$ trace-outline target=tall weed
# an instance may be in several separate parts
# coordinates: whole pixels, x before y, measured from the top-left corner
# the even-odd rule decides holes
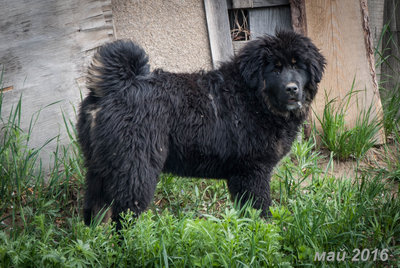
[[[11,108],[10,113],[4,116],[3,101],[4,94],[0,93],[0,124],[1,128],[0,153],[0,229],[4,229],[11,234],[16,235],[25,230],[29,229],[37,214],[44,213],[61,224],[65,223],[64,216],[70,213],[77,214],[76,200],[80,193],[80,189],[75,186],[83,184],[82,163],[82,157],[76,142],[72,138],[73,125],[65,123],[72,142],[67,146],[60,145],[58,136],[47,140],[43,145],[37,148],[31,148],[29,142],[33,130],[42,110],[55,103],[48,105],[32,115],[26,132],[21,125],[22,109],[22,96],[16,106]],[[50,170],[43,168],[40,157],[40,153],[44,147],[54,140],[58,145],[53,155],[53,164]],[[68,212],[67,208],[74,210]]]
[[[353,98],[357,98],[357,94],[361,91],[355,91],[354,88],[355,78],[354,80],[351,89],[347,95],[340,102],[337,98],[329,100],[327,93],[325,93],[326,102],[322,117],[316,115],[317,119],[321,125],[322,131],[318,131],[323,146],[333,153],[336,158],[343,160],[351,158],[360,159],[365,155],[367,151],[375,145],[377,141],[376,138],[379,133],[381,126],[381,124],[377,118],[373,116],[373,107],[372,103],[367,109],[361,109],[356,118],[355,126],[351,128],[347,127],[345,119],[350,104]]]
[[[400,81],[399,79],[400,75],[399,70],[395,70],[394,62],[400,64],[400,59],[398,55],[393,55],[390,47],[400,49],[400,44],[396,43],[394,38],[390,30],[389,23],[386,23],[383,28],[375,52],[376,66],[381,68],[385,67],[386,70],[390,70],[394,75],[383,73],[379,74],[380,86],[380,90],[384,113],[383,124],[388,142],[392,138],[391,135],[395,132],[400,131],[399,127],[400,119]],[[385,38],[387,42],[384,42]],[[390,86],[390,88],[384,88]]]
[[[384,25],[375,53],[375,57],[377,66],[390,70],[391,74],[385,73],[380,75],[380,89],[383,108],[383,124],[385,131],[387,144],[385,146],[385,166],[380,165],[374,170],[388,178],[400,181],[400,99],[400,70],[395,68],[396,62],[399,67],[400,65],[400,60],[399,55],[394,55],[390,49],[393,48],[399,52],[400,44],[396,43],[394,36],[392,34],[388,23]],[[381,46],[382,50],[377,49]]]

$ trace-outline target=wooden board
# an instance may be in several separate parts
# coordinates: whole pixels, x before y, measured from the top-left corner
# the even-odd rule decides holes
[[[230,28],[229,24],[227,3],[226,0],[204,0],[204,4],[206,13],[207,24],[212,57],[213,63],[213,67],[216,68],[218,67],[220,62],[223,62],[229,59],[233,54],[233,48],[231,39],[230,34]]]
[[[307,28],[306,15],[305,4],[305,0],[291,0],[289,1],[290,5],[291,15],[292,27],[295,32],[305,35],[307,35]]]
[[[243,9],[252,8],[267,7],[285,5],[289,4],[289,0],[228,0],[228,8],[231,9]]]
[[[53,102],[60,102],[41,111],[30,141],[32,147],[40,147],[49,139],[61,134],[60,139],[66,141],[65,129],[63,124],[62,111],[67,118],[75,119],[72,105],[77,105],[80,99],[80,91],[79,84],[83,85],[85,68],[88,63],[94,50],[100,45],[112,39],[113,35],[111,4],[110,0],[89,1],[79,0],[64,1],[60,0],[51,1],[43,0],[29,1],[29,5],[25,0],[15,0],[11,1],[0,1],[0,41],[0,68],[4,68],[4,87],[11,89],[4,93],[3,115],[7,114],[18,101],[22,93],[23,109],[22,128],[27,129],[31,119],[31,115]],[[51,143],[42,153],[44,166],[48,164],[50,154],[55,148],[55,143]]]
[[[384,49],[383,56],[388,58],[386,64],[382,64],[382,71],[383,75],[382,80],[386,81],[382,85],[386,90],[390,91],[399,86],[400,84],[400,75],[399,77],[400,69],[400,2],[397,0],[385,0],[385,8],[384,12],[385,22],[389,24],[389,29],[387,33],[386,32],[383,39]]]
[[[384,0],[380,1],[372,0],[368,0],[368,4],[369,18],[372,37],[374,45],[374,49],[377,49],[378,51],[382,51],[381,40],[380,42],[383,27],[384,19]],[[380,64],[378,64],[374,67],[376,67],[376,72],[378,81],[380,80],[381,68]],[[379,57],[380,56],[376,57],[377,62],[379,61]]]
[[[249,12],[249,23],[250,27],[251,39],[254,39],[264,34],[275,34],[275,31],[280,29],[283,30],[292,30],[291,21],[291,16],[289,4],[285,6],[281,6],[264,8],[251,9],[247,12]]]
[[[358,94],[358,103],[354,100],[351,104],[347,113],[346,122],[350,128],[354,126],[360,110],[373,105],[373,114],[380,118],[382,110],[376,79],[374,68],[372,43],[367,21],[368,15],[366,8],[366,1],[362,0],[353,1],[341,0],[315,0],[311,1],[305,1],[307,34],[321,50],[322,54],[327,58],[327,66],[325,74],[320,84],[319,90],[314,105],[315,112],[321,117],[325,103],[325,89],[329,94],[330,98],[344,99],[351,89],[353,81],[355,81],[354,90],[360,90],[365,92]],[[383,142],[383,132],[377,139]]]

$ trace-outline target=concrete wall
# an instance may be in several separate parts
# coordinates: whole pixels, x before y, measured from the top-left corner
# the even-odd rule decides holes
[[[114,25],[117,39],[132,39],[144,47],[150,58],[150,62],[152,69],[157,68],[162,68],[165,70],[177,72],[191,72],[203,69],[211,69],[211,56],[205,14],[203,0],[113,0],[112,4]]]

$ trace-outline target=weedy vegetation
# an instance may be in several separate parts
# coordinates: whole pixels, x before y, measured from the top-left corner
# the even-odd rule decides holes
[[[341,160],[354,159],[360,160],[366,153],[370,149],[377,144],[376,138],[379,134],[381,127],[381,121],[372,115],[374,111],[374,106],[371,102],[367,108],[368,109],[359,108],[354,127],[348,129],[345,119],[348,112],[349,105],[358,105],[358,96],[364,91],[357,91],[354,89],[355,81],[355,77],[350,90],[342,100],[338,100],[337,98],[329,99],[329,94],[325,93],[325,105],[322,117],[315,115],[321,126],[321,131],[317,131],[323,146],[333,153],[334,157]]]
[[[28,128],[22,128],[23,104],[21,99],[7,114],[2,108],[3,94],[0,98],[0,267],[245,267],[292,267],[296,266],[381,267],[400,267],[400,201],[398,197],[400,176],[399,89],[398,85],[384,111],[384,119],[380,121],[371,117],[371,108],[360,114],[355,127],[351,129],[345,128],[344,117],[347,107],[357,94],[354,88],[342,103],[338,100],[327,100],[323,116],[319,119],[323,129],[319,132],[314,130],[309,138],[302,136],[294,143],[290,154],[284,158],[276,169],[271,182],[271,191],[273,202],[270,219],[260,219],[260,213],[249,206],[240,209],[231,201],[225,181],[183,178],[162,174],[154,200],[149,210],[136,219],[130,212],[124,214],[122,231],[116,232],[112,223],[101,223],[101,216],[89,227],[84,225],[81,216],[85,172],[82,155],[76,140],[74,120],[64,117],[64,123],[70,142],[66,145],[61,143],[58,137],[49,140],[39,148],[31,148],[29,144],[30,136],[41,111],[33,115]],[[335,175],[337,160],[354,159],[362,163],[371,147],[381,152],[380,162],[368,161],[368,168],[363,169],[356,165],[354,173],[343,176]],[[372,255],[364,260],[353,261],[353,249],[386,250],[387,258],[378,258],[374,260]],[[40,152],[49,142],[57,142],[58,146],[52,157],[53,162],[50,169],[44,168],[40,159]],[[319,260],[315,258],[317,252],[346,253],[344,260]],[[388,143],[378,148],[374,137],[382,124],[385,128]],[[320,146],[316,141],[318,136],[322,141]]]

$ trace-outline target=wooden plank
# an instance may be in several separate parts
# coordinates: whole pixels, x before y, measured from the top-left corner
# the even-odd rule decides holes
[[[231,9],[242,9],[255,8],[270,7],[275,6],[288,5],[289,4],[289,0],[231,0],[229,1],[228,2],[228,8]]]
[[[267,7],[283,5],[287,5],[289,4],[289,0],[253,0],[253,6],[254,8],[261,7]]]
[[[306,15],[305,4],[305,0],[290,0],[291,19],[292,23],[292,27],[295,32],[305,35],[307,35],[307,26]]]
[[[235,9],[252,8],[253,6],[253,0],[227,0],[227,5],[228,9]]]
[[[113,35],[112,20],[110,20],[110,0],[89,1],[81,0],[64,1],[60,0],[51,1],[43,0],[30,1],[28,6],[24,0],[15,0],[13,1],[0,1],[0,19],[1,31],[0,54],[0,64],[4,66],[4,77],[3,82],[5,86],[13,85],[13,90],[4,92],[3,111],[6,115],[13,105],[17,103],[22,93],[23,111],[21,127],[26,130],[29,126],[31,115],[51,103],[58,102],[41,112],[30,139],[30,146],[38,148],[48,140],[60,134],[61,141],[67,141],[62,114],[73,120],[75,116],[72,105],[76,106],[80,99],[80,89],[77,83],[85,74],[85,66],[89,61],[94,49],[101,44],[111,40]],[[42,151],[43,163],[46,167],[49,163],[50,153],[54,151],[56,145],[53,141]]]
[[[399,77],[400,69],[400,27],[400,4],[398,0],[386,0],[385,5],[384,18],[385,18],[384,22],[389,24],[389,28],[383,39],[384,48],[383,54],[387,59],[386,63],[382,65],[382,70],[384,83],[382,85],[388,92],[400,85],[400,75]]]
[[[229,60],[233,54],[233,50],[231,38],[230,33],[229,21],[228,16],[228,10],[226,0],[204,0],[204,5],[205,7],[207,24],[213,64],[213,68],[217,68],[221,62]]]
[[[385,1],[368,0],[368,4],[369,18],[372,36],[374,42],[374,46],[377,47],[380,39],[384,22],[384,5]]]
[[[280,6],[274,7],[253,9],[249,10],[249,14],[250,36],[252,40],[260,36],[265,34],[269,34],[274,35],[276,30],[292,30],[291,21],[291,17],[290,8],[287,4],[287,6]]]
[[[233,44],[234,53],[235,55],[247,44],[249,44],[247,43],[251,41],[234,41]]]
[[[371,64],[369,56],[371,49],[366,41],[364,32],[363,23],[365,15],[362,10],[362,0],[357,1],[335,0],[316,0],[312,1],[305,1],[306,7],[307,29],[308,35],[321,50],[327,59],[327,66],[325,74],[320,84],[314,107],[315,112],[319,115],[322,115],[325,102],[325,90],[329,93],[330,98],[344,99],[352,88],[353,79],[355,81],[354,90],[361,90],[366,92],[358,95],[358,101],[354,100],[349,107],[346,119],[347,126],[352,128],[355,124],[357,116],[361,108],[367,108],[373,104],[373,116],[381,117],[381,103],[374,77],[375,73],[371,71]],[[383,135],[378,136],[379,141],[383,141]]]
[[[372,38],[373,38],[374,49],[375,49],[381,52],[382,48],[380,40],[384,23],[384,0],[380,1],[372,0],[368,0],[369,25],[371,29]],[[380,64],[379,64],[375,66],[376,70],[377,78],[379,81],[381,72],[381,68]],[[379,58],[376,59],[379,60]]]

